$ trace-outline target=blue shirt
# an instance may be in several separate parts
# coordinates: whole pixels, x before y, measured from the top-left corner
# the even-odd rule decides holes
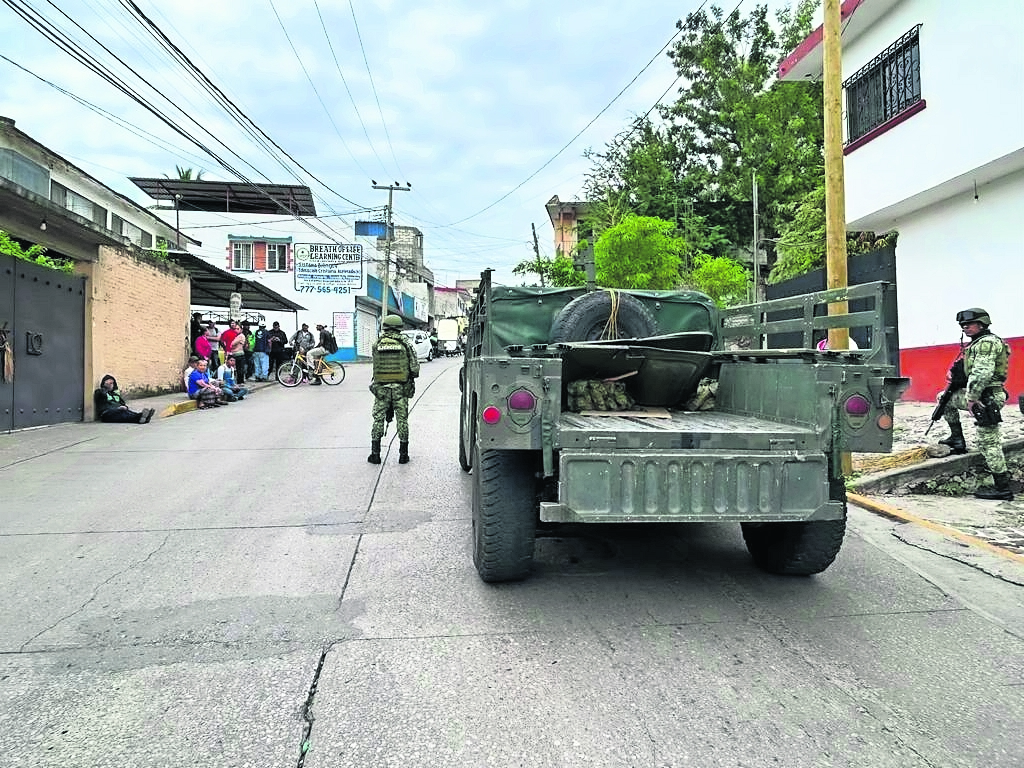
[[[202,372],[197,369],[192,372],[189,377],[188,388],[189,397],[193,397],[201,388],[199,385],[199,381],[209,382],[209,377],[206,372]]]

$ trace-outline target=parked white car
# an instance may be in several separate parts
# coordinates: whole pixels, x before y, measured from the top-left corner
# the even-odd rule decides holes
[[[427,333],[421,330],[404,330],[402,333],[414,348],[419,360],[429,361],[433,359],[433,349]]]

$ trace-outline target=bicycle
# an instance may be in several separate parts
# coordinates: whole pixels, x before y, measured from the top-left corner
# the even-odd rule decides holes
[[[281,364],[276,371],[276,377],[279,383],[286,387],[294,387],[299,385],[304,379],[319,376],[324,383],[333,386],[341,383],[345,377],[345,369],[343,365],[337,362],[325,362],[322,358],[318,358],[312,368],[307,364],[305,354],[300,352],[296,354],[295,358]]]

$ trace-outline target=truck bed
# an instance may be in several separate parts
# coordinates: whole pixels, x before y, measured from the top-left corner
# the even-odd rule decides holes
[[[669,411],[669,419],[615,414],[586,415],[564,411],[558,418],[555,448],[644,449],[719,449],[769,451],[774,450],[820,450],[821,437],[810,427],[719,411],[703,411],[699,412]]]

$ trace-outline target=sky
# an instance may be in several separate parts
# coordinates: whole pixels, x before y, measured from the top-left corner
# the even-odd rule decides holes
[[[497,282],[521,283],[511,268],[533,255],[531,224],[536,225],[541,255],[554,256],[553,233],[544,205],[554,194],[564,201],[583,199],[588,147],[599,151],[661,100],[672,99],[679,86],[669,59],[660,51],[676,34],[676,21],[701,4],[700,0],[566,3],[531,0],[173,0],[134,0],[134,4],[264,133],[291,158],[259,144],[157,42],[127,9],[130,0],[1,0],[0,5],[0,72],[0,115],[13,119],[21,131],[144,207],[156,204],[128,181],[128,176],[176,176],[175,166],[202,170],[208,180],[248,180],[310,186],[321,218],[317,231],[298,221],[229,215],[181,213],[181,230],[203,243],[191,251],[221,263],[228,234],[292,236],[296,242],[373,242],[353,236],[353,221],[378,215],[388,197],[371,184],[411,183],[411,190],[394,194],[394,222],[423,231],[425,262],[439,286],[478,277],[482,269],[493,268]],[[233,168],[233,172],[60,49],[19,16],[11,6],[36,11]],[[113,120],[43,82],[39,77],[119,119]]]

